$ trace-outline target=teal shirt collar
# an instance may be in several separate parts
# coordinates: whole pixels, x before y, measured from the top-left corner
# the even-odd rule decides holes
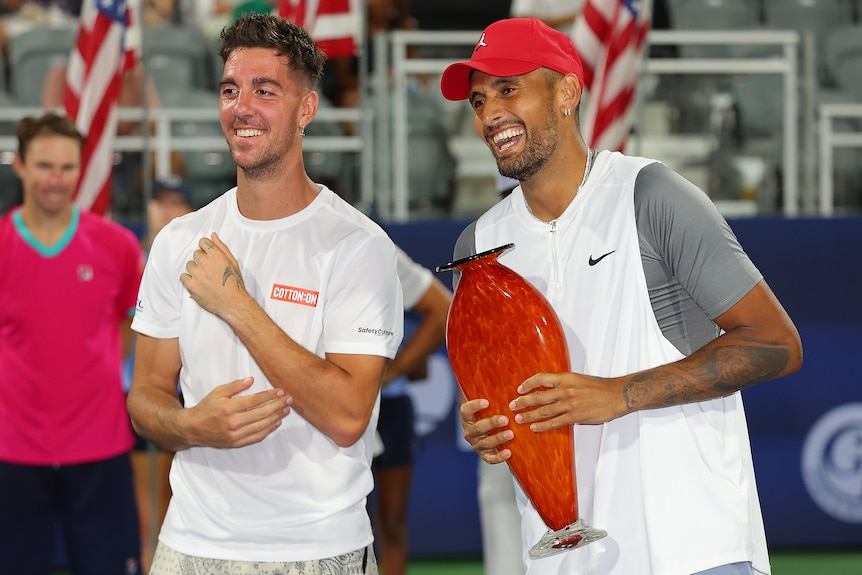
[[[70,243],[76,232],[79,224],[80,214],[78,206],[74,204],[72,218],[68,227],[65,233],[55,245],[51,246],[46,246],[37,240],[28,229],[23,220],[20,209],[14,212],[12,217],[16,229],[24,241],[39,253],[46,257],[52,257],[58,254]]]

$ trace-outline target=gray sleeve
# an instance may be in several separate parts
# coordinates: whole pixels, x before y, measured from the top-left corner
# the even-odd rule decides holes
[[[476,254],[475,235],[476,222],[474,221],[463,230],[456,241],[453,252],[453,262]],[[453,274],[453,292],[457,287],[460,278],[460,272],[455,271]]]
[[[743,250],[728,224],[709,197],[693,184],[663,164],[655,163],[643,168],[636,179],[634,198],[641,253],[652,305],[663,332],[683,353],[690,353],[716,337],[720,330],[712,321],[732,307],[761,280],[762,276]]]

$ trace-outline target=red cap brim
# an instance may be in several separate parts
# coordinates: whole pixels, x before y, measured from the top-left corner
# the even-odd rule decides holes
[[[474,69],[490,75],[502,77],[522,75],[542,67],[533,62],[527,62],[505,58],[489,58],[487,59],[454,63],[446,68],[441,78],[441,93],[447,100],[456,101],[467,99],[470,95],[470,74]]]

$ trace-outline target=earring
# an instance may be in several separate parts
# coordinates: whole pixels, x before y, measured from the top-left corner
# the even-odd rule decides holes
[[[571,108],[565,108],[564,111],[564,116],[566,116],[567,117],[572,115],[572,111]]]
[[[304,136],[305,134],[305,126],[301,124],[300,129],[301,127],[300,136]]]

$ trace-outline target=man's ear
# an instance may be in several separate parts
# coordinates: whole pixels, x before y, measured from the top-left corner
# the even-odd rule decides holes
[[[582,93],[582,86],[577,76],[573,73],[569,73],[562,78],[560,83],[563,94],[563,107],[574,110],[579,106]]]
[[[15,153],[11,166],[14,172],[19,179],[23,179],[21,175],[23,168],[23,161],[21,158],[19,153]]]
[[[303,96],[303,101],[300,109],[299,124],[302,126],[308,126],[316,115],[319,105],[319,95],[314,91],[310,91]]]

